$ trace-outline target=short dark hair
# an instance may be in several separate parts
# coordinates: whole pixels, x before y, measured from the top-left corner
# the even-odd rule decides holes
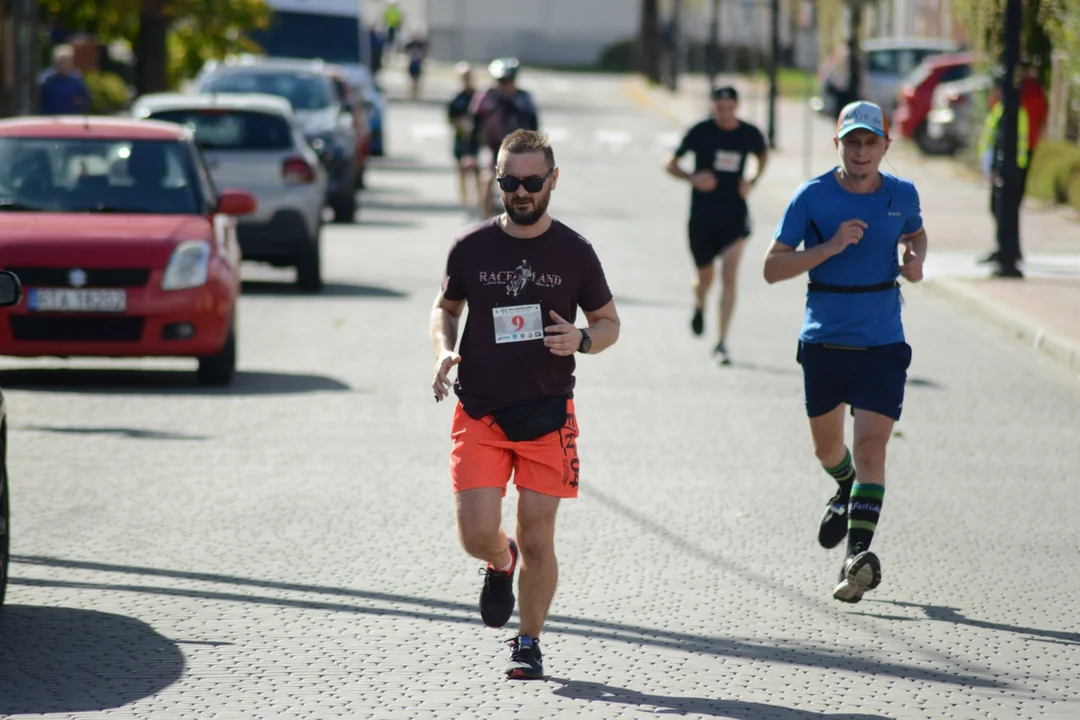
[[[546,135],[537,131],[520,129],[512,132],[503,140],[498,154],[508,153],[513,154],[526,154],[536,152],[542,152],[549,171],[555,167],[554,155],[550,140]]]

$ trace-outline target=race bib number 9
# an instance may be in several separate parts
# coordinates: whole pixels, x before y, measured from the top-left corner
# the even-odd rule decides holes
[[[722,172],[738,172],[742,158],[742,153],[721,150],[717,150],[715,155],[714,164],[714,170]]]
[[[493,308],[493,315],[495,338],[496,344],[508,343],[542,339],[544,334],[540,304],[523,305],[499,307]]]

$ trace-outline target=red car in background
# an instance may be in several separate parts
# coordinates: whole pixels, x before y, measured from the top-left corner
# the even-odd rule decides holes
[[[898,98],[898,107],[890,124],[902,138],[915,140],[921,150],[927,153],[942,152],[933,138],[928,137],[926,121],[931,110],[934,89],[941,83],[965,79],[973,74],[977,58],[974,54],[966,52],[931,56],[922,61],[904,80]]]
[[[240,259],[234,217],[254,211],[256,199],[245,191],[214,189],[191,134],[179,125],[153,121],[99,117],[29,118],[0,121],[0,264],[21,279],[25,298],[13,307],[0,309],[0,356],[198,357],[197,381],[208,386],[231,383],[236,367],[236,313],[240,287]]]
[[[356,143],[357,188],[365,188],[365,173],[371,154],[372,128],[366,110],[358,91],[349,81],[344,72],[332,66],[329,73],[340,102],[352,117],[355,130]]]

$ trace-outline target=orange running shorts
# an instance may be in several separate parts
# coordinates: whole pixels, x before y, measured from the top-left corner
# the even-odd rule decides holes
[[[454,492],[485,487],[501,487],[504,496],[512,473],[516,487],[559,498],[576,498],[578,493],[579,463],[577,448],[578,429],[573,400],[567,399],[567,421],[562,429],[533,440],[516,442],[509,440],[490,414],[479,420],[471,418],[458,402],[454,415],[451,434],[453,445],[450,457],[450,469]]]

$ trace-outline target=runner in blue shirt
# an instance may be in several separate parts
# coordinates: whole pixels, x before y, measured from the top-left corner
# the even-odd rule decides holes
[[[833,596],[840,601],[855,603],[881,582],[880,559],[869,550],[881,509],[884,492],[886,446],[895,422],[900,418],[911,351],[904,336],[898,275],[913,283],[921,280],[927,246],[918,193],[911,182],[880,172],[879,167],[891,143],[888,123],[879,105],[859,101],[843,107],[834,140],[841,165],[801,186],[787,207],[765,259],[764,276],[770,284],[809,273],[806,310],[797,357],[803,369],[805,402],[816,457],[839,485],[820,522],[818,540],[824,548],[834,548],[847,537],[847,554]],[[844,410],[850,404],[854,418],[854,458],[845,443]],[[898,245],[903,247],[903,259],[899,259]]]

